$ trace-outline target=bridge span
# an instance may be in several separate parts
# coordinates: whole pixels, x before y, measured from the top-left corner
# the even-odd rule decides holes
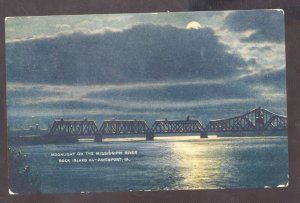
[[[166,120],[168,119],[163,120],[159,120],[155,121],[151,128],[151,130],[148,135],[147,139],[149,140],[153,140],[154,136],[154,135],[161,134],[178,134],[189,133],[200,134],[201,139],[202,138],[207,138],[207,134],[203,126],[200,122],[199,120],[190,120],[188,115],[187,120]]]
[[[94,121],[90,121],[86,119],[82,121],[67,121],[62,119],[54,121],[53,125],[49,131],[48,136],[56,136],[69,137],[67,136],[78,137],[87,136],[94,137],[96,142],[102,142],[103,136],[113,136],[117,137],[119,135],[142,135],[146,137],[146,140],[154,140],[155,135],[168,134],[173,134],[174,136],[177,134],[198,134],[202,138],[207,138],[208,133],[215,132],[268,132],[287,131],[287,117],[279,115],[259,107],[248,112],[242,115],[231,118],[216,120],[212,120],[204,127],[199,120],[190,120],[189,115],[186,120],[156,120],[150,128],[147,124],[145,120],[107,120],[103,122],[99,129],[97,127]]]
[[[147,124],[144,120],[107,120],[109,121],[104,121],[101,126],[96,137],[95,136],[95,141],[102,141],[102,137],[106,135],[132,135],[143,134],[147,134],[150,130]]]
[[[55,120],[48,134],[50,136],[94,136],[98,135],[98,130],[96,125],[94,121],[90,121],[86,119],[82,121],[72,120],[65,120],[63,119],[59,120]]]
[[[259,107],[248,112],[240,116],[235,117],[226,119],[214,120],[210,121],[206,127],[205,126],[205,131],[210,132],[238,132],[245,131],[249,132],[254,131],[280,131],[287,130],[287,118],[284,116],[278,115],[267,110]]]

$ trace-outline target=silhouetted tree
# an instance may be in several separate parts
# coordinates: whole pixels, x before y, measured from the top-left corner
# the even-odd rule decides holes
[[[17,193],[39,193],[40,191],[40,187],[41,183],[37,175],[33,174],[30,167],[26,162],[26,156],[19,151],[15,151],[14,149],[9,148],[8,154],[9,162],[9,187],[12,192]]]

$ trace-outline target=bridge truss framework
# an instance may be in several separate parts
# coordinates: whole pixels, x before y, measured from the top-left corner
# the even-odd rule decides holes
[[[98,130],[96,125],[94,121],[85,120],[81,121],[76,121],[66,120],[61,119],[61,120],[55,120],[50,130],[48,135],[53,136],[97,136],[98,134]]]
[[[228,132],[251,131],[278,131],[287,130],[287,118],[283,116],[278,115],[267,110],[259,107],[259,108],[251,110],[251,111],[243,115],[227,119],[218,120],[210,121],[206,127],[205,126],[205,131],[210,132]]]
[[[166,134],[195,133],[199,133],[201,138],[206,138],[208,132],[240,132],[244,131],[248,132],[255,131],[282,131],[287,130],[287,118],[284,116],[278,115],[265,109],[259,107],[239,116],[227,119],[215,120],[210,121],[204,128],[199,120],[190,120],[188,116],[186,120],[156,120],[150,129],[145,120],[112,120],[104,121],[98,131],[95,121],[88,120],[86,119],[82,121],[58,120],[54,121],[48,135],[53,136],[95,136],[95,141],[102,141],[102,135],[122,135],[145,134],[147,140],[153,140],[155,134]]]

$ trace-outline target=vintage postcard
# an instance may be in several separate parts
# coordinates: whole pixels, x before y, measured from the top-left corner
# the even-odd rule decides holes
[[[9,194],[40,193],[118,192],[141,191],[219,189],[226,188],[250,188],[283,187],[288,185],[288,146],[286,88],[284,14],[282,10],[251,10],[239,11],[183,12],[90,15],[8,17],[5,22],[6,38],[8,142],[9,148]]]

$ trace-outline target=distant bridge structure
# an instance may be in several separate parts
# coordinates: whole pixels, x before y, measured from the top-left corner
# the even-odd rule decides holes
[[[99,133],[103,135],[112,135],[131,134],[144,134],[148,132],[149,131],[149,127],[148,126],[144,120],[107,120],[109,121],[104,121],[99,129]]]
[[[204,127],[199,120],[190,120],[188,115],[187,120],[156,120],[150,129],[145,120],[104,120],[98,131],[95,121],[87,120],[87,119],[80,121],[63,120],[63,119],[54,121],[48,135],[51,136],[74,136],[72,137],[89,136],[94,137],[96,141],[101,142],[103,137],[109,135],[136,135],[138,134],[146,136],[146,140],[153,140],[155,135],[164,134],[188,134],[186,133],[200,134],[200,138],[207,138],[207,134],[211,132],[264,132],[287,131],[287,117],[279,115],[259,107],[248,112],[242,115],[226,119],[212,120]]]
[[[104,121],[99,129],[99,133],[95,140],[98,141],[102,140],[102,136],[105,135],[127,135],[142,134],[146,134],[149,132],[149,128],[145,121],[143,120],[107,120],[109,121]]]
[[[199,120],[190,120],[188,116],[186,120],[166,120],[168,119],[163,120],[159,120],[155,121],[151,128],[148,139],[151,139],[151,133],[153,137],[155,133],[156,134],[167,134],[174,133],[172,134],[183,133],[198,133],[202,136],[200,137],[203,138],[207,137],[207,133],[206,133],[204,128],[200,122]]]
[[[250,131],[248,132],[255,131],[280,131],[287,130],[287,117],[276,114],[265,109],[259,107],[248,112],[240,116],[235,117],[226,119],[216,120],[210,121],[206,127],[205,126],[205,131],[210,132],[235,132]]]
[[[98,130],[96,125],[94,121],[88,120],[86,119],[82,121],[74,120],[65,120],[61,119],[61,120],[55,120],[48,134],[50,136],[94,136],[98,135]]]

